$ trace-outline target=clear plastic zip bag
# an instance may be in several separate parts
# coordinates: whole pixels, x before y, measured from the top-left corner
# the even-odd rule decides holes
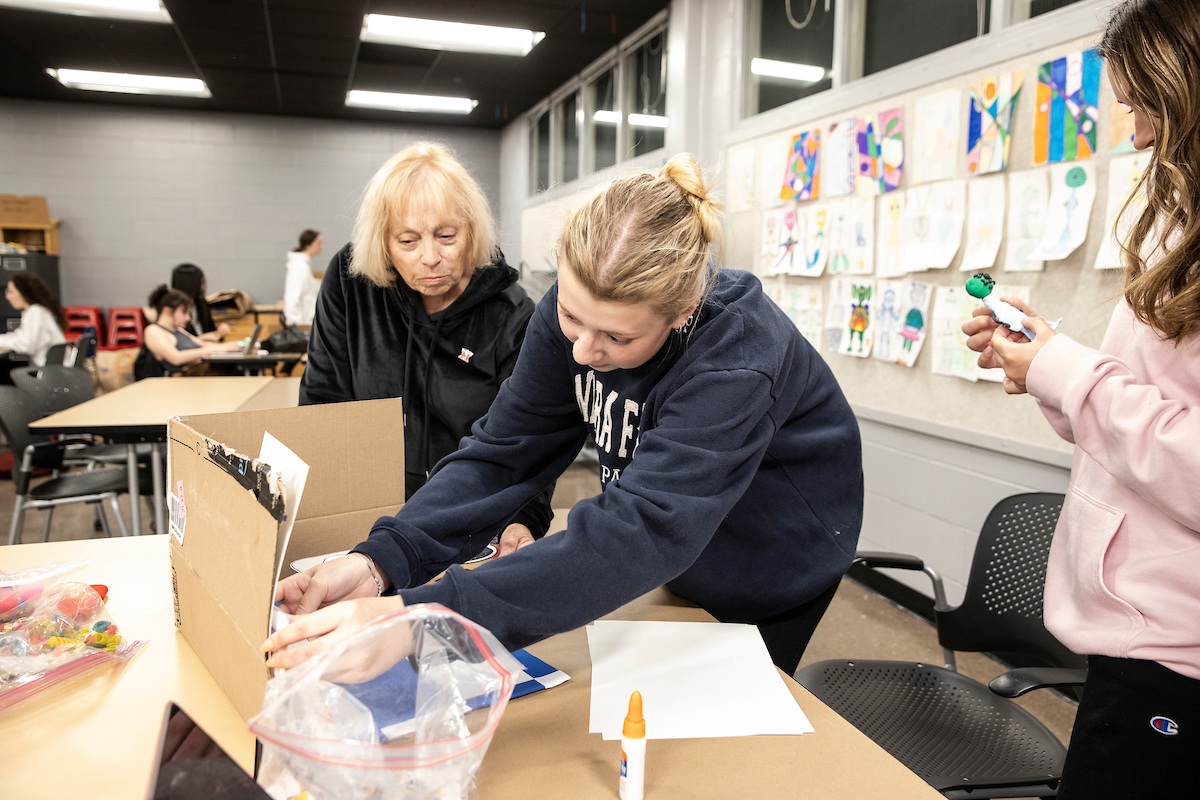
[[[329,651],[268,681],[262,712],[250,720],[250,729],[264,744],[258,780],[274,799],[285,800],[307,790],[310,800],[338,800],[352,798],[465,800],[474,796],[474,779],[522,669],[520,663],[484,628],[439,605],[415,605],[377,619]]]

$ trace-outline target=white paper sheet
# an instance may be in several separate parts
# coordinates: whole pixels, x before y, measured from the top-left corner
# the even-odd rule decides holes
[[[955,178],[957,173],[957,159],[960,148],[959,132],[961,115],[961,90],[954,89],[920,97],[915,100],[915,123],[912,128],[913,142],[910,176],[913,184]]]
[[[780,677],[755,626],[723,623],[683,623],[659,621],[599,621],[587,628],[592,665],[590,732],[601,733],[605,740],[618,740],[632,691],[641,692],[647,739],[671,739],[812,733],[813,728]]]
[[[995,264],[996,257],[1003,238],[1003,224],[1005,208],[1005,175],[995,175],[972,180],[968,185],[968,207],[966,247],[959,271],[972,272],[991,269]]]
[[[880,196],[878,212],[878,235],[876,240],[877,252],[876,258],[877,274],[880,278],[902,276],[905,272],[902,259],[905,245],[904,225],[906,192],[896,191]]]
[[[1123,267],[1121,251],[1117,244],[1117,239],[1125,240],[1145,205],[1144,195],[1139,195],[1131,205],[1129,210],[1120,220],[1120,230],[1115,230],[1118,217],[1127,199],[1137,186],[1142,174],[1150,162],[1151,155],[1148,151],[1109,159],[1109,178],[1106,214],[1105,235],[1094,265],[1096,269],[1110,269]]]
[[[1041,242],[1028,257],[1034,260],[1063,260],[1083,243],[1086,238],[1091,209],[1096,195],[1096,168],[1090,163],[1069,162],[1050,166],[1050,195],[1045,226]]]
[[[825,161],[821,174],[821,197],[826,198],[840,197],[853,194],[856,188],[858,167],[857,130],[857,119],[853,116],[832,124],[822,148]]]
[[[284,500],[285,519],[280,528],[277,542],[275,582],[277,585],[283,565],[282,556],[286,551],[310,467],[292,451],[268,432],[264,432],[263,439],[258,460],[272,467],[267,477],[273,487],[282,484]]]
[[[729,148],[727,159],[727,193],[728,197],[727,210],[730,215],[754,210],[754,184],[755,144]]]
[[[1043,271],[1044,264],[1042,260],[1030,259],[1030,255],[1040,243],[1045,227],[1048,197],[1048,171],[1044,169],[1016,172],[1008,174],[1008,203],[1007,240],[1004,267],[1005,271]]]

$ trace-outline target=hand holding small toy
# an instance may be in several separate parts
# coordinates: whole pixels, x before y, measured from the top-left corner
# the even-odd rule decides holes
[[[1022,311],[1009,303],[991,295],[996,282],[986,273],[980,272],[974,274],[966,283],[966,291],[972,296],[981,300],[988,309],[992,311],[992,318],[998,323],[1003,325],[1011,330],[1023,333],[1033,342],[1036,334],[1029,328],[1024,325],[1023,320],[1027,315]],[[1056,329],[1061,319],[1047,323],[1052,330]]]

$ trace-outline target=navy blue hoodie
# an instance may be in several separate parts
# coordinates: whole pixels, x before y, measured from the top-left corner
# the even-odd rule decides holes
[[[368,540],[355,547],[385,569],[406,603],[439,602],[490,629],[507,647],[520,647],[589,622],[664,584],[724,621],[755,622],[806,603],[838,580],[852,562],[861,524],[863,497],[860,436],[856,420],[828,366],[748,273],[723,269],[693,323],[669,336],[661,351],[639,368],[598,373],[573,361],[571,343],[561,332],[556,313],[557,285],[537,305],[514,372],[461,448],[440,462],[427,484],[395,516],[378,519]],[[438,573],[477,554],[523,504],[562,473],[590,431],[597,443],[604,491],[575,505],[564,531],[471,571],[453,566],[439,583],[422,585]]]

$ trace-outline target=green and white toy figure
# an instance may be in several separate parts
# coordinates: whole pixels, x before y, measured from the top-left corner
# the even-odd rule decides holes
[[[972,296],[981,300],[988,309],[992,311],[992,317],[996,322],[1005,326],[1012,330],[1022,332],[1032,341],[1035,337],[1033,331],[1026,327],[1021,320],[1027,315],[1018,308],[992,295],[995,282],[988,273],[978,272],[966,281],[965,289]],[[1056,330],[1062,318],[1048,323],[1051,328]]]

